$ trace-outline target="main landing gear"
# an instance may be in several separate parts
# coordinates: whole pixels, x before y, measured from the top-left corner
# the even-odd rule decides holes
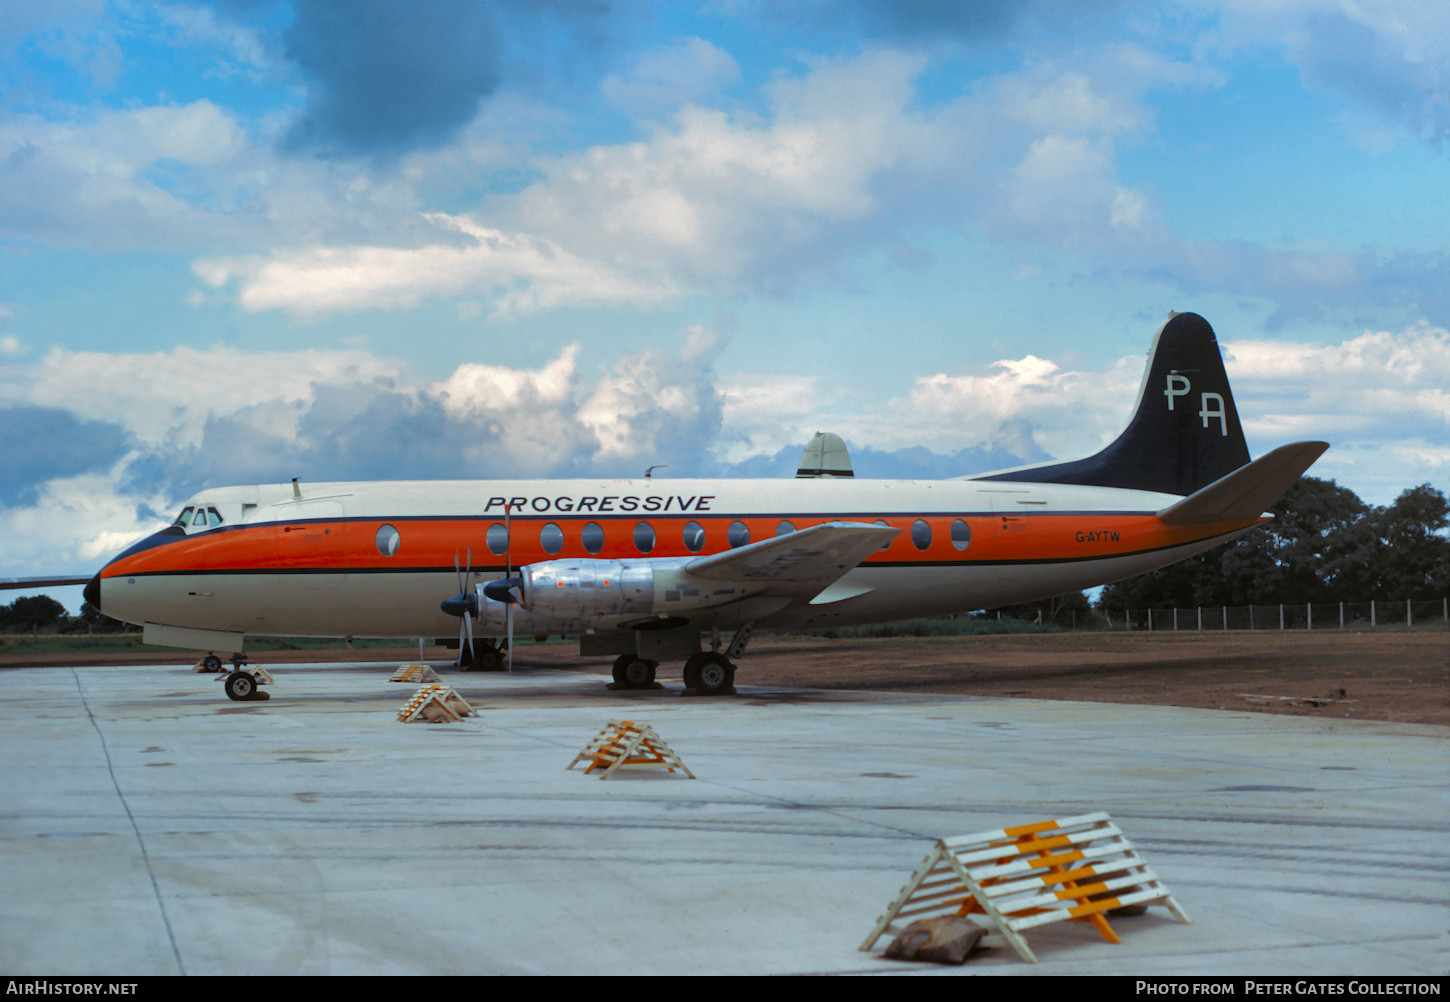
[[[616,659],[613,665],[613,679],[618,686],[625,689],[646,689],[655,687],[655,677],[658,663],[652,660],[644,659],[632,654],[625,654]]]
[[[735,690],[733,685],[735,666],[726,655],[715,651],[697,653],[686,661],[683,671],[683,680],[687,690],[693,690],[696,694],[709,696],[733,694]]]
[[[466,644],[460,648],[460,659],[457,666],[464,671],[502,671],[505,667],[506,649],[490,639],[474,643],[471,652],[473,657],[469,658],[470,650]]]

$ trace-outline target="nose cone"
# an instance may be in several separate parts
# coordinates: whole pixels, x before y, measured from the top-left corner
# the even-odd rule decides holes
[[[520,577],[493,580],[484,586],[484,593],[489,599],[506,604],[511,604],[515,602],[514,590],[522,591],[523,581]]]
[[[476,618],[479,608],[477,595],[473,593],[463,593],[451,597],[440,603],[440,609],[448,615],[460,618],[466,614]]]
[[[87,603],[99,611],[101,609],[100,592],[100,574],[99,572],[83,587],[83,597]]]

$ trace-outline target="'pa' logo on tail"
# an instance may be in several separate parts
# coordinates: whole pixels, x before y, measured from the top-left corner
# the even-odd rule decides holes
[[[1201,407],[1199,413],[1203,428],[1208,428],[1210,419],[1217,419],[1221,436],[1227,437],[1228,429],[1223,396],[1214,392],[1202,392],[1201,397]],[[1169,412],[1174,410],[1174,398],[1189,395],[1192,385],[1189,378],[1173,371],[1167,375],[1167,388],[1164,392]]]

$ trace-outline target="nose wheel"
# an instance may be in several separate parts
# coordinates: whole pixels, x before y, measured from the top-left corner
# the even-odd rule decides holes
[[[696,694],[712,696],[735,694],[734,684],[735,666],[725,655],[714,651],[700,653],[691,657],[685,664],[683,671],[683,680],[687,690],[694,690]]]
[[[231,700],[238,701],[265,700],[270,699],[270,695],[259,688],[259,677],[251,671],[237,667],[224,679],[224,687],[227,695]],[[265,674],[264,668],[256,670]],[[270,682],[270,675],[265,676]]]

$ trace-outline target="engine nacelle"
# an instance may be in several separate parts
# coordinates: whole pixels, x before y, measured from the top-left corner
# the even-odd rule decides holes
[[[739,600],[751,590],[741,585],[692,577],[684,568],[692,558],[645,558],[632,560],[565,560],[545,561],[520,567],[517,575],[522,581],[520,607],[536,615],[595,624],[607,618],[674,614]]]

